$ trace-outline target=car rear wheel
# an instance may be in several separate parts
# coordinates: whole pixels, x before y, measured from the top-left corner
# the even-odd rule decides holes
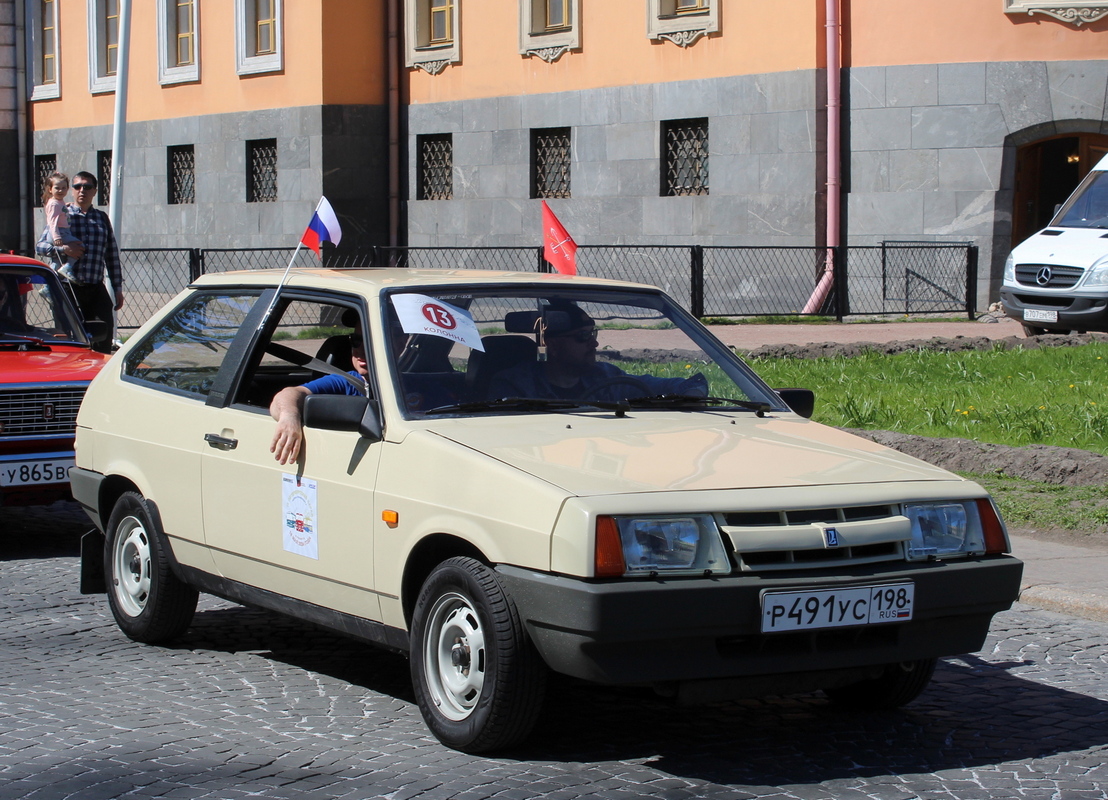
[[[411,655],[412,680],[420,709],[428,727],[443,744],[470,754],[502,749],[521,742],[529,734],[541,709],[547,669],[527,636],[511,597],[507,595],[493,571],[474,559],[458,557],[443,562],[426,578],[413,613]]]
[[[931,658],[887,665],[880,677],[833,689],[825,689],[824,693],[837,705],[862,710],[891,710],[911,702],[921,694],[930,681],[938,659]]]
[[[107,577],[109,606],[120,629],[131,639],[146,643],[160,643],[177,637],[189,628],[198,600],[198,592],[178,579],[172,572],[152,516],[142,496],[134,492],[126,492],[116,502],[109,520],[105,550],[105,573]]]

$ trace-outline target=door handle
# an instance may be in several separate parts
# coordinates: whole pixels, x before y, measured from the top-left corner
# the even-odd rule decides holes
[[[238,439],[224,437],[216,434],[209,433],[204,436],[205,441],[213,448],[227,451],[236,449],[238,443]]]

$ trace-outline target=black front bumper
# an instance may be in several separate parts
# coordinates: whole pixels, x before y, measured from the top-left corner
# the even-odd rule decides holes
[[[1053,295],[1049,296],[1031,294],[1003,287],[1000,292],[1002,307],[1006,316],[1027,325],[1053,330],[1066,331],[1108,331],[1108,297],[1100,298],[1080,296]],[[1057,311],[1057,322],[1025,321],[1024,314],[1026,309]]]
[[[636,684],[749,677],[847,669],[972,652],[982,647],[993,614],[1008,609],[1018,596],[1023,562],[1008,555],[945,562],[876,564],[854,567],[849,574],[741,574],[715,578],[590,582],[503,566],[497,568],[543,658],[555,671],[604,684]],[[912,621],[798,632],[762,634],[760,629],[762,592],[841,588],[907,581],[915,583],[915,611]]]

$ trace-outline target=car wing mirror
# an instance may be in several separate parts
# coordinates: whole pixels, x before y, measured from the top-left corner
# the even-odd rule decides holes
[[[86,334],[89,339],[94,342],[107,337],[108,333],[108,323],[102,320],[84,320],[83,325]]]
[[[360,396],[313,394],[305,398],[303,413],[303,422],[305,427],[327,430],[346,431],[355,431],[365,438],[374,441],[379,441],[382,437],[381,426],[376,404],[368,398]]]
[[[806,418],[811,418],[813,414],[815,401],[814,394],[812,390],[800,388],[781,388],[775,390],[788,407],[799,415]]]

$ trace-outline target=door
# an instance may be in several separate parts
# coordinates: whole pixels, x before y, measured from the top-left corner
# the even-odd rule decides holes
[[[203,513],[205,536],[220,574],[229,579],[367,619],[380,620],[380,607],[373,585],[373,495],[381,444],[368,442],[355,432],[305,429],[301,456],[296,464],[280,465],[269,450],[276,426],[267,409],[271,397],[282,385],[298,385],[316,376],[265,350],[272,336],[282,345],[314,356],[330,338],[345,337],[364,330],[360,313],[336,323],[350,307],[330,299],[300,296],[280,304],[274,315],[276,321],[262,337],[252,357],[245,358],[246,374],[229,406],[212,410],[205,433],[211,441],[202,458]]]
[[[1072,134],[1043,140],[1018,148],[1016,159],[1016,181],[1013,205],[1012,247],[1049,224],[1057,209],[1068,197],[1093,166],[1108,152],[1108,136],[1099,134]]]

